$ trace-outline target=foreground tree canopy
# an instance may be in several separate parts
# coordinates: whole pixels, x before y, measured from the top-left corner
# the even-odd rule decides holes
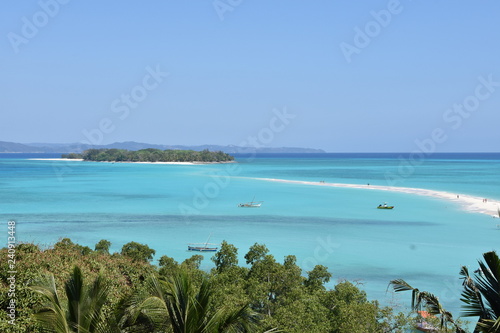
[[[61,158],[76,159],[82,159],[86,161],[128,162],[213,162],[229,162],[234,160],[234,157],[221,151],[213,152],[206,150],[201,151],[185,150],[162,150],[150,148],[136,151],[131,151],[120,149],[89,149],[80,154],[75,153],[63,154]]]
[[[124,245],[120,253],[109,254],[111,243],[101,239],[93,249],[73,243],[70,239],[63,239],[45,251],[33,244],[19,244],[16,249],[15,324],[9,323],[10,275],[7,265],[1,265],[0,272],[2,282],[0,290],[0,332],[67,332],[105,333],[174,332],[214,333],[232,332],[406,332],[423,323],[416,311],[426,311],[430,316],[424,324],[433,326],[434,332],[463,332],[461,320],[455,320],[441,306],[438,299],[430,293],[419,291],[402,280],[391,281],[397,291],[412,291],[413,312],[395,314],[391,307],[381,307],[378,302],[367,300],[366,293],[349,281],[339,281],[332,290],[324,287],[333,275],[326,266],[318,265],[307,272],[302,272],[293,255],[286,256],[282,262],[277,261],[264,244],[253,244],[245,255],[246,266],[240,266],[238,260],[238,248],[224,241],[219,251],[209,258],[196,254],[180,263],[164,254],[157,261],[157,266],[150,263],[156,251],[143,244],[131,242]],[[492,252],[485,255],[485,265],[481,261],[479,273],[472,278],[463,267],[464,287],[463,299],[467,314],[480,316],[477,332],[498,332],[498,312],[495,306],[499,304],[498,275],[500,268],[498,257]],[[212,259],[214,266],[210,271],[199,270],[202,260]],[[0,254],[7,258],[8,249],[3,248]]]

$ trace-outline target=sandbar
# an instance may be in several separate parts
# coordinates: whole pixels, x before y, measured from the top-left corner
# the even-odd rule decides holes
[[[32,160],[49,161],[83,161],[83,159],[73,159],[55,158],[30,158],[27,160]]]
[[[213,164],[236,163],[235,161],[215,162],[143,162],[121,161],[117,162],[109,161],[90,161],[88,162],[110,163],[123,163],[146,164],[155,164],[178,165],[196,165]],[[55,161],[76,161],[81,162],[85,160],[81,159],[76,159],[54,158],[31,158],[28,160],[32,160]]]
[[[389,186],[351,184],[339,183],[317,182],[291,180],[268,178],[251,178],[258,180],[296,184],[333,187],[348,188],[371,190],[387,191],[404,193],[434,197],[458,203],[467,211],[485,214],[498,218],[499,216],[498,210],[500,206],[500,201],[488,199],[484,202],[485,198],[463,194],[455,194],[443,191],[416,188]]]

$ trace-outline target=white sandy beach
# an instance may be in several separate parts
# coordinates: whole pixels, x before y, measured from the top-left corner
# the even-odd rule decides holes
[[[98,163],[124,163],[145,164],[155,164],[176,165],[196,165],[215,164],[232,163],[236,163],[235,161],[221,162],[128,162],[130,161],[122,162],[116,162],[103,161]],[[31,158],[28,160],[53,161],[80,161],[78,162],[85,161],[82,159],[75,159],[55,158]]]
[[[412,194],[434,197],[458,203],[466,210],[472,212],[486,214],[494,217],[498,217],[498,209],[500,206],[500,201],[490,200],[488,198],[487,202],[483,202],[484,198],[469,195],[459,194],[455,194],[443,191],[439,191],[426,189],[389,186],[370,185],[348,184],[338,183],[316,182],[290,180],[267,178],[252,178],[252,179],[276,182],[321,186],[339,187],[348,188],[375,190],[398,192]]]
[[[83,159],[72,159],[54,158],[30,158],[27,160],[32,160],[49,161],[83,161]]]

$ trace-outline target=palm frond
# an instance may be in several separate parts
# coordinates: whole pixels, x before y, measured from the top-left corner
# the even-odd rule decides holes
[[[52,308],[46,307],[39,310],[33,315],[38,324],[45,329],[57,333],[70,333],[71,331],[65,319],[65,315],[61,308]]]
[[[245,332],[255,332],[257,325],[260,320],[260,316],[255,312],[250,309],[247,304],[236,311],[232,310],[222,310],[217,312],[211,319],[207,326],[211,332],[226,332],[230,333]]]
[[[92,284],[88,286],[84,284],[83,274],[78,267],[74,267],[69,279],[65,284],[66,302],[61,302],[57,293],[54,277],[52,274],[42,277],[29,288],[42,295],[44,306],[35,313],[35,318],[42,327],[53,332],[62,333],[76,332],[83,333],[114,333],[116,327],[112,325],[115,321],[104,318],[102,311],[103,307],[107,301],[109,292],[109,288],[102,277],[98,277]]]
[[[68,306],[68,316],[69,322],[77,324],[83,321],[81,317],[83,312],[80,307],[83,294],[83,278],[82,273],[79,267],[75,266],[69,280],[65,284],[65,290],[67,298]]]
[[[500,259],[494,250],[483,254],[484,262],[478,260],[479,269],[475,272],[474,277],[471,277],[467,268],[462,266],[460,273],[463,277],[463,285],[464,289],[461,295],[461,300],[464,304],[462,307],[464,316],[478,316],[479,320],[476,326],[476,331],[495,332],[500,332]]]
[[[411,308],[416,311],[420,310],[421,305],[420,292],[418,289],[414,288],[405,281],[406,280],[401,279],[397,279],[389,282],[389,285],[392,286],[395,292],[410,291],[412,291],[412,299]]]
[[[468,317],[477,316],[481,318],[488,318],[489,314],[484,304],[481,294],[469,272],[468,268],[465,266],[463,266],[460,271],[460,275],[463,276],[463,280],[462,284],[464,289],[461,294],[461,301],[465,304],[462,307],[462,315]]]
[[[433,315],[442,315],[443,311],[443,309],[439,301],[438,297],[431,293],[424,291],[419,293],[418,298],[418,304],[420,304],[424,305],[427,311],[428,312]]]
[[[478,288],[488,303],[491,311],[492,319],[496,319],[500,314],[500,259],[494,251],[482,254],[486,263],[480,262],[480,269],[482,273],[476,277]]]
[[[40,278],[33,283],[29,288],[41,295],[44,305],[34,316],[37,322],[43,327],[47,329],[51,329],[58,333],[65,333],[70,332],[70,328],[66,319],[66,314],[57,292],[54,276],[50,274]]]
[[[144,283],[144,289],[139,289],[127,298],[123,299],[115,315],[119,320],[119,326],[123,328],[134,326],[148,327],[152,329],[154,327],[163,327],[167,325],[168,315],[166,300],[167,295],[164,284],[154,276],[149,276]]]

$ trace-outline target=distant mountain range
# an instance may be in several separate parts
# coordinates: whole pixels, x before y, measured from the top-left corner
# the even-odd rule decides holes
[[[36,143],[23,144],[17,143],[0,141],[0,153],[79,153],[87,149],[94,148],[98,149],[103,148],[113,148],[131,150],[137,150],[151,148],[166,150],[167,149],[177,149],[201,151],[207,149],[211,151],[222,151],[229,154],[238,153],[325,153],[325,151],[320,149],[290,147],[272,148],[266,148],[242,147],[231,145],[226,146],[216,145],[182,146],[184,145],[162,145],[142,143],[130,141],[131,142],[118,142],[106,145],[89,145],[76,143],[70,144]]]

